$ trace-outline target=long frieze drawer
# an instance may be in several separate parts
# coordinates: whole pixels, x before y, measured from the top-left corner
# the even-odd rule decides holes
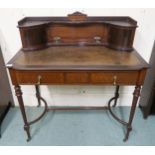
[[[16,72],[16,78],[18,83],[21,84],[64,84],[104,84],[115,85],[132,84],[134,85],[138,79],[138,71],[134,71],[124,72],[126,71],[118,72],[95,72],[72,72],[63,72],[57,71],[59,72],[43,71],[20,71]]]
[[[59,84],[64,83],[64,74],[59,72],[52,72],[32,71],[34,72],[28,71],[29,72],[25,71],[20,71],[16,73],[16,76],[18,83],[23,84],[48,84],[52,83],[55,84],[53,83]]]
[[[138,72],[134,71],[130,72],[99,72],[91,73],[91,75],[90,79],[91,83],[96,84],[111,84],[115,85],[119,84],[117,85],[126,84],[136,84],[136,82],[138,78]]]

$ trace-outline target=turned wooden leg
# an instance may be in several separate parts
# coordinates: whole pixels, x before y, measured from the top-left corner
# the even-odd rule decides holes
[[[115,98],[113,106],[114,108],[116,106],[118,98],[119,98],[119,85],[116,86],[115,94]]]
[[[24,130],[26,131],[28,139],[27,140],[28,142],[31,138],[30,133],[30,127],[27,120],[25,109],[23,100],[22,96],[22,92],[20,86],[18,85],[16,86],[15,87],[15,92],[18,100],[21,113],[23,118],[24,124]]]
[[[127,124],[127,130],[124,140],[125,141],[128,139],[130,131],[132,130],[132,123],[135,112],[138,99],[140,95],[141,86],[136,86],[134,91],[133,94],[133,99],[130,113],[129,120]]]
[[[40,96],[41,98],[40,94],[40,90],[39,85],[35,85],[36,93],[36,97],[38,101],[38,107],[40,107],[41,103]]]

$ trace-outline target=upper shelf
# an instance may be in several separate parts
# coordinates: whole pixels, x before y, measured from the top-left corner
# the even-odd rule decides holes
[[[68,15],[68,17],[27,17],[23,19],[18,22],[18,27],[20,30],[21,37],[23,46],[23,50],[27,51],[31,50],[35,50],[48,47],[48,46],[69,45],[94,45],[107,46],[107,47],[125,51],[130,51],[134,48],[132,47],[136,26],[137,28],[137,22],[129,17],[121,16],[99,17],[93,16],[95,17],[90,17],[85,14],[78,12]]]
[[[95,23],[101,23],[113,25],[117,26],[128,27],[137,27],[137,22],[133,19],[127,16],[113,16],[99,17],[95,16],[91,17],[86,15],[79,12],[75,12],[67,17],[26,17],[19,21],[18,23],[18,27],[21,28],[31,27],[35,26],[44,25],[55,23],[60,24],[81,24],[88,23],[86,24]],[[82,18],[77,18],[77,16],[80,17],[84,17]]]

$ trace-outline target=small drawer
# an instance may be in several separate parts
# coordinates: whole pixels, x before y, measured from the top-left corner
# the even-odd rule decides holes
[[[103,84],[118,85],[135,85],[137,80],[138,80],[138,72],[134,71],[130,72],[99,72],[91,73],[91,78],[90,76],[91,83],[96,84]]]
[[[18,83],[23,84],[36,84],[40,81],[40,84],[60,84],[64,83],[64,75],[63,73],[55,72],[47,72],[31,71],[18,71],[16,74],[17,79]],[[40,77],[40,80],[39,79]]]
[[[72,72],[70,73],[65,73],[65,83],[66,83],[70,84],[68,83],[73,84],[79,84],[88,83],[89,81],[89,74],[88,73],[78,72]]]

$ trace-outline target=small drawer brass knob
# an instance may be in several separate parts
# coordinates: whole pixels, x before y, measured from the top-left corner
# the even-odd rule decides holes
[[[37,85],[40,85],[41,83],[42,76],[41,78],[40,74],[37,78],[38,82],[37,80]]]
[[[99,36],[95,36],[94,39],[96,43],[101,43],[101,37]]]
[[[57,36],[53,38],[53,39],[55,43],[60,43],[61,39],[61,37]]]
[[[115,76],[117,75],[113,76],[113,85],[117,85],[117,76]]]

